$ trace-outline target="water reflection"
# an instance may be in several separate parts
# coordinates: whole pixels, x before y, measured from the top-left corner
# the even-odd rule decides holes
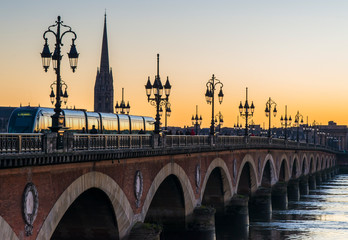
[[[301,196],[300,201],[292,202],[290,200],[288,210],[283,210],[273,211],[272,220],[269,222],[251,222],[249,230],[250,231],[249,238],[253,240],[258,239],[314,239],[318,240],[325,239],[332,239],[339,240],[348,239],[348,175],[341,174],[329,181],[322,183],[316,190],[310,191],[310,195]],[[221,239],[232,239],[228,235]]]
[[[216,219],[216,227],[215,234],[211,232],[200,235],[196,233],[186,233],[180,236],[176,234],[162,238],[160,239],[178,239],[182,240],[186,239],[217,240],[305,240],[326,240],[330,239],[341,240],[348,240],[348,174],[341,174],[330,180],[318,185],[316,190],[310,190],[309,195],[301,196],[300,201],[289,201],[288,210],[273,210],[271,220],[264,222],[260,221],[256,222],[251,221],[249,226],[239,225],[237,221],[231,224],[232,221],[221,218]]]

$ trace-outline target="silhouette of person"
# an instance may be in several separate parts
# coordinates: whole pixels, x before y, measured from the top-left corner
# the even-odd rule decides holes
[[[91,130],[90,131],[91,134],[97,134],[98,132],[96,128],[95,129],[95,125],[93,125]]]

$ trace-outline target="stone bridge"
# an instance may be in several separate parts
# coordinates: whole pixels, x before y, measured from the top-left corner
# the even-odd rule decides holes
[[[259,137],[217,137],[213,140],[207,136],[168,136],[160,140],[150,136],[124,136],[118,140],[116,136],[75,134],[64,136],[64,149],[55,151],[56,136],[39,135],[31,136],[3,136],[0,143],[0,239],[77,239],[81,234],[87,239],[136,239],[137,230],[134,226],[138,223],[161,223],[167,229],[175,228],[190,229],[202,225],[199,210],[215,208],[216,216],[226,216],[231,220],[239,218],[243,224],[248,224],[249,218],[270,216],[273,208],[286,208],[288,199],[299,199],[302,194],[307,195],[309,188],[316,189],[316,183],[332,176],[336,169],[337,157],[335,151],[326,147]]]

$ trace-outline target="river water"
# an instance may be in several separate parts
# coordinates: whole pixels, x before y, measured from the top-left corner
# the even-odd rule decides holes
[[[216,225],[215,233],[206,234],[202,236],[195,234],[184,234],[180,236],[176,234],[160,238],[167,240],[178,239],[182,240],[186,239],[213,240],[303,240],[348,240],[348,174],[340,174],[329,180],[324,182],[320,185],[317,185],[317,190],[310,190],[309,195],[301,196],[300,201],[289,201],[288,210],[273,210],[272,215],[272,219],[264,222],[250,222],[249,227],[239,227]]]
[[[262,240],[266,240],[270,239],[279,240],[311,239],[316,240],[348,240],[348,174],[339,174],[332,179],[317,186],[317,190],[311,190],[309,195],[301,196],[300,201],[290,201],[287,210],[273,210],[271,221],[265,222],[250,222],[249,229],[243,230],[236,234],[236,230],[228,229],[222,229],[217,226],[215,239],[220,240],[241,239]]]

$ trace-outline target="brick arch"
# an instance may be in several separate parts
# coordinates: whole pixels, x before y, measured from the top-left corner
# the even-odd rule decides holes
[[[8,223],[0,216],[0,239],[13,240],[18,240],[18,238]]]
[[[185,215],[187,216],[194,211],[193,210],[196,205],[196,201],[193,190],[188,177],[183,169],[178,164],[174,163],[169,163],[163,167],[158,173],[154,179],[149,189],[142,208],[141,217],[141,221],[144,221],[149,208],[152,201],[159,187],[164,180],[169,176],[173,174],[177,177],[181,185],[183,191],[185,207]]]
[[[328,157],[326,154],[325,158],[325,162],[324,169],[327,169],[328,167]]]
[[[306,154],[304,153],[302,156],[302,161],[300,163],[300,171],[301,175],[304,174],[302,175],[307,175],[309,171],[308,170],[308,158]],[[304,167],[305,169],[302,168]]]
[[[267,154],[263,163],[262,169],[260,177],[260,185],[262,182],[262,180],[264,172],[267,162],[270,162],[271,170],[271,185],[274,185],[278,180],[278,176],[276,174],[276,169],[274,160],[272,155],[271,154]]]
[[[300,160],[300,159],[298,155],[296,154],[294,154],[291,167],[291,175],[290,175],[292,179],[292,176],[293,170],[295,163],[296,160],[296,168],[297,166],[296,170],[295,168],[296,172],[295,178],[297,178],[301,175],[298,174],[301,174],[300,169],[301,171]]]
[[[323,156],[322,154],[321,160],[321,164],[319,165],[321,165],[320,169],[323,170],[324,170],[325,158],[324,154]]]
[[[114,210],[117,222],[120,240],[121,239],[126,236],[130,227],[133,223],[133,216],[134,214],[130,204],[125,194],[116,182],[111,178],[105,174],[98,172],[89,172],[79,177],[64,191],[56,202],[45,220],[39,232],[37,239],[50,239],[52,235],[65,213],[71,205],[82,193],[91,188],[97,188],[105,192],[109,198]]]
[[[280,159],[281,159],[281,160],[278,167],[277,171],[278,175],[277,173],[277,179],[279,182],[281,167],[283,162],[286,162],[284,163],[285,169],[285,181],[288,181],[290,178],[290,173],[291,175],[290,171],[289,162],[288,158],[286,154],[283,154]]]
[[[310,174],[315,172],[316,171],[315,158],[313,154],[310,154],[309,159],[309,166],[308,164],[309,168],[309,171],[308,171]]]
[[[316,158],[315,164],[316,168],[316,172],[318,172],[320,169],[320,158],[319,154],[317,154],[315,160]]]
[[[220,158],[217,158],[211,162],[206,172],[202,185],[200,195],[200,202],[202,201],[207,182],[208,182],[210,175],[215,168],[220,168],[221,170],[224,194],[224,201],[225,203],[229,201],[232,198],[233,192],[232,180],[227,166],[225,162]]]
[[[257,168],[255,164],[254,160],[250,154],[246,154],[244,158],[243,159],[238,171],[237,178],[236,186],[238,186],[235,189],[235,193],[237,193],[240,179],[243,169],[246,163],[249,163],[251,167],[251,173],[252,173],[250,177],[252,178],[250,179],[251,185],[251,192],[255,192],[257,189],[259,185],[258,181]]]

